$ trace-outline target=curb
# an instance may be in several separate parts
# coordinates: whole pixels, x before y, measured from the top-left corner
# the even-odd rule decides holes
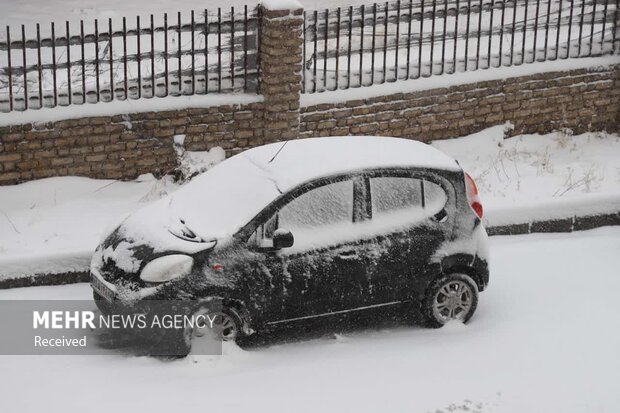
[[[539,221],[535,221],[528,223],[514,224],[499,226],[493,226],[486,228],[487,232],[489,236],[503,235],[517,235],[535,233],[563,233],[586,230],[607,226],[611,226],[620,225],[620,212],[606,214],[585,216],[574,216],[562,219],[554,219]],[[28,277],[0,280],[0,289],[6,289],[28,287],[62,285],[85,282],[89,282],[89,273],[86,271],[81,272],[73,272],[50,274],[38,274]]]

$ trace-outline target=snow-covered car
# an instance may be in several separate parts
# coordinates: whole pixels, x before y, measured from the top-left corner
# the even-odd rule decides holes
[[[420,310],[429,326],[438,327],[453,319],[467,322],[477,309],[478,295],[488,284],[487,234],[481,222],[483,212],[474,181],[461,168],[456,161],[431,146],[412,140],[381,137],[330,137],[275,143],[251,149],[225,160],[169,196],[151,204],[129,216],[98,247],[91,262],[91,282],[96,302],[106,314],[141,300],[180,300],[188,303],[186,312],[199,311],[203,302],[219,302],[218,318],[221,338],[228,341],[272,325],[411,302]],[[185,332],[185,351],[190,351],[190,338],[196,331]]]

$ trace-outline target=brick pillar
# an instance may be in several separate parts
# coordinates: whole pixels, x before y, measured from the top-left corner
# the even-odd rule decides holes
[[[276,6],[271,6],[268,1],[261,4],[260,57],[260,92],[264,97],[264,143],[298,138],[300,118],[299,103],[302,77],[303,11],[301,4],[293,9],[280,9]]]

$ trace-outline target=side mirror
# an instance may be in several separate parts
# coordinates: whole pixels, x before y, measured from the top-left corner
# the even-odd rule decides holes
[[[280,228],[274,231],[273,238],[273,248],[278,249],[287,248],[293,246],[294,242],[294,238],[292,233],[288,230]]]

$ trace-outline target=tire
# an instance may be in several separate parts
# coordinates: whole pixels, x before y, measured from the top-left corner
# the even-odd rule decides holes
[[[473,279],[467,275],[459,273],[455,273],[444,276],[433,282],[427,292],[422,305],[422,312],[427,326],[434,328],[439,328],[451,320],[458,320],[464,323],[468,322],[473,315],[477,307],[478,301],[478,290],[477,285]]]

